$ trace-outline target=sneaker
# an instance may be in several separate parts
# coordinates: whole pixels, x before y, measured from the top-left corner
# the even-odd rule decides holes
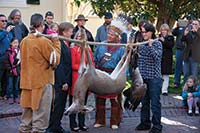
[[[179,84],[176,84],[175,82],[174,87],[175,89],[179,88]]]
[[[192,110],[188,110],[188,114],[189,116],[193,116]]]
[[[150,125],[146,125],[141,123],[134,129],[137,130],[147,130],[151,129],[151,126]]]
[[[195,116],[199,116],[199,110],[195,110]]]
[[[87,131],[89,128],[86,126],[81,126],[80,129],[82,131]]]
[[[119,128],[118,125],[113,125],[110,127],[114,130],[118,129]]]
[[[79,132],[80,128],[78,127],[73,127],[75,128],[71,128],[71,131],[75,132]]]
[[[152,129],[148,132],[151,133],[162,133],[162,131],[158,129],[153,127],[154,128],[150,128]]]
[[[191,111],[189,108],[188,113],[192,113],[192,109]]]
[[[96,123],[94,126],[94,128],[104,127],[103,126],[105,125]]]
[[[168,93],[162,93],[163,96],[168,96]]]

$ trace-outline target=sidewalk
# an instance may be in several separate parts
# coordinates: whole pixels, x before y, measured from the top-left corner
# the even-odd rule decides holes
[[[163,133],[181,133],[185,132],[198,133],[200,132],[200,116],[192,116],[192,117],[187,115],[187,110],[182,108],[181,105],[181,97],[177,95],[170,94],[169,96],[161,96],[162,110],[162,117]],[[140,121],[140,106],[135,112],[129,111],[124,111],[123,114],[123,120],[119,129],[117,130],[111,130],[109,127],[110,109],[110,105],[108,100],[107,102],[107,111],[106,116],[107,122],[106,127],[100,128],[93,128],[93,125],[95,117],[95,113],[94,111],[88,114],[87,113],[86,123],[90,128],[88,132],[91,133],[95,132],[96,133],[129,133],[137,133],[134,129]],[[22,110],[19,105],[16,104],[10,105],[6,102],[8,101],[0,101],[0,107],[1,105],[0,112],[0,133],[16,133],[20,123],[20,116],[22,112]],[[68,116],[64,116],[62,122],[62,124],[65,129],[69,129],[69,120]],[[94,98],[94,94],[90,95],[88,101],[88,105],[91,105],[95,107]],[[147,133],[148,131],[144,132],[137,132],[139,133]]]

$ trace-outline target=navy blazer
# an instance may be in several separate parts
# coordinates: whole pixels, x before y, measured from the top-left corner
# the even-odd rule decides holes
[[[62,84],[63,86],[66,82],[68,85],[69,86],[71,86],[72,78],[72,71],[71,56],[70,48],[69,48],[65,45],[64,41],[61,41],[61,49],[60,64],[56,67],[55,72],[55,85],[54,83],[55,89],[56,89],[62,88]]]

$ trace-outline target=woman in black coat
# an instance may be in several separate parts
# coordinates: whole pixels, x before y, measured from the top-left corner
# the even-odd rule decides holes
[[[163,77],[164,80],[162,88],[162,94],[166,96],[167,95],[168,95],[169,78],[169,75],[173,73],[172,67],[173,61],[173,49],[172,51],[174,44],[174,38],[171,34],[170,36],[170,29],[168,25],[166,24],[162,24],[160,28],[159,41],[161,41],[163,47],[163,51],[161,65],[161,70]]]

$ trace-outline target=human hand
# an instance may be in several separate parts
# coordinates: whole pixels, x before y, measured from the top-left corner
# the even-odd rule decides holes
[[[9,26],[8,26],[6,30],[9,32],[16,26],[11,25]]]
[[[52,34],[51,33],[50,38],[52,41],[56,41],[59,40],[58,34]]]
[[[189,28],[186,28],[184,32],[184,35],[187,35],[189,32],[190,31]]]
[[[159,37],[159,38],[163,43],[165,39],[164,38],[164,37]]]
[[[149,41],[148,45],[151,46],[152,46],[153,40],[154,39],[149,39]]]
[[[193,97],[193,94],[192,93],[188,93],[188,97]]]
[[[69,88],[67,83],[65,83],[62,87],[63,92],[64,91],[67,91],[68,89]]]
[[[193,32],[197,32],[198,28],[199,27],[193,26],[192,30]]]

